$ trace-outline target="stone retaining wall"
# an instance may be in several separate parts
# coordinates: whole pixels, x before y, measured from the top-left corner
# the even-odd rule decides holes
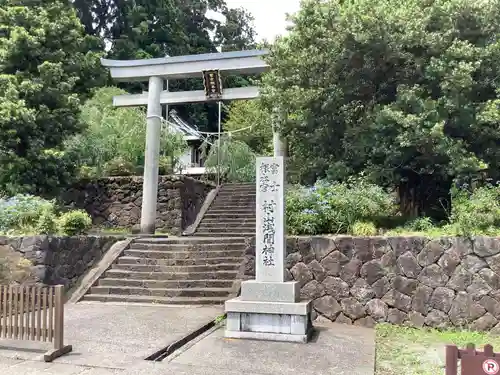
[[[420,237],[363,238],[341,237],[292,237],[287,240],[286,272],[288,280],[297,280],[301,285],[301,296],[305,299],[312,299],[316,315],[341,323],[371,326],[378,322],[388,322],[396,324],[406,324],[418,327],[427,326],[436,328],[455,327],[467,327],[474,330],[492,330],[500,333],[500,238],[477,237],[472,239],[462,238],[446,238],[428,239]],[[245,259],[245,278],[255,278],[255,249],[252,245]]]
[[[82,181],[74,185],[61,195],[63,203],[68,206],[85,210],[91,215],[94,225],[102,227],[117,228],[130,228],[140,223],[142,200],[142,177],[114,177],[112,178],[104,178],[93,181]],[[213,187],[202,182],[188,177],[168,176],[160,176],[159,182],[156,229],[160,232],[164,232],[172,234],[179,234],[195,221],[197,215],[203,204],[208,193]]]
[[[6,246],[12,251],[19,252],[25,258],[32,262],[33,282],[54,285],[60,284],[65,285],[67,289],[73,288],[81,277],[95,264],[100,261],[102,257],[113,244],[124,239],[119,237],[96,237],[92,236],[70,237],[28,236],[24,237],[0,237],[0,246]]]

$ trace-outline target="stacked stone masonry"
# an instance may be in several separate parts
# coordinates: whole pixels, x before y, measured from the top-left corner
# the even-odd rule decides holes
[[[85,275],[103,256],[112,245],[123,238],[115,237],[96,237],[92,236],[70,237],[32,236],[24,237],[0,237],[0,246],[5,246],[11,251],[17,252],[32,263],[32,282],[50,285],[65,285],[66,289],[71,289],[77,284],[81,277]]]
[[[104,178],[93,181],[82,181],[76,184],[62,194],[62,199],[65,205],[85,210],[91,215],[94,225],[102,227],[117,228],[130,228],[140,223],[142,200],[142,177],[114,177],[112,178]],[[179,234],[195,221],[209,191],[213,189],[213,186],[192,178],[180,176],[160,176],[159,181],[156,227],[157,231],[173,234]]]
[[[476,237],[471,239],[450,237],[431,239],[419,237],[292,237],[287,240],[286,274],[288,280],[297,280],[301,286],[301,298],[312,300],[316,315],[337,322],[371,327],[380,322],[409,325],[417,327],[427,326],[435,328],[458,327],[476,330],[489,330],[500,333],[500,238]],[[255,246],[247,254],[244,262],[245,278],[253,278],[255,273]]]

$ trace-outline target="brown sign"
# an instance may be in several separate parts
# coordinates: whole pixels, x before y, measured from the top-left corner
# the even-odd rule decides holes
[[[500,375],[500,353],[494,353],[492,345],[485,345],[483,352],[476,350],[474,344],[468,344],[466,349],[458,349],[458,347],[450,345],[446,347],[446,375],[458,375],[458,361],[461,360],[461,370],[460,375]]]

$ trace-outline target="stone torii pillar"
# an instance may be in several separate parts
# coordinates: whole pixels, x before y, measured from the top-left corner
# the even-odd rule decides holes
[[[162,108],[160,98],[161,93],[163,90],[164,79],[160,77],[150,77],[149,82],[147,113],[147,120],[144,169],[143,180],[143,192],[141,214],[141,232],[151,234],[155,233],[155,226],[157,206],[159,166],[161,134]]]
[[[113,104],[118,107],[147,106],[147,123],[145,157],[141,219],[141,232],[147,234],[154,234],[157,208],[158,180],[162,114],[161,105],[169,105],[249,99],[257,98],[260,90],[256,87],[228,88],[223,90],[219,98],[210,98],[205,91],[171,92],[162,88],[165,80],[196,78],[202,78],[205,71],[218,71],[223,74],[259,74],[268,70],[269,66],[262,58],[269,53],[265,50],[250,50],[233,52],[217,53],[138,60],[125,61],[101,59],[102,65],[109,68],[112,78],[122,82],[149,82],[148,92],[135,95],[121,95],[114,97]]]

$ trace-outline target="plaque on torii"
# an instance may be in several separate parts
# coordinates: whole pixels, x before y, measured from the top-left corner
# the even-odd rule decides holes
[[[162,110],[162,105],[170,105],[234,100],[255,99],[260,95],[258,87],[227,88],[223,89],[220,74],[261,74],[270,68],[263,58],[269,52],[265,50],[243,51],[216,53],[126,61],[101,59],[102,65],[110,69],[111,77],[119,82],[149,82],[148,91],[140,94],[130,95],[118,95],[113,98],[113,106],[122,107],[147,106],[147,120],[146,143],[141,220],[141,232],[147,234],[154,234],[155,228],[157,202]],[[164,89],[164,81],[189,78],[203,78],[205,82],[205,90],[173,92]]]

